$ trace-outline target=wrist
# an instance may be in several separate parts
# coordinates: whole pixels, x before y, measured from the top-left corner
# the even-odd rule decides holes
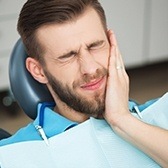
[[[109,118],[107,118],[107,121],[111,127],[115,130],[115,129],[119,129],[123,130],[131,121],[132,123],[132,119],[134,118],[129,111],[125,111],[125,112],[118,114],[113,115],[113,117]]]

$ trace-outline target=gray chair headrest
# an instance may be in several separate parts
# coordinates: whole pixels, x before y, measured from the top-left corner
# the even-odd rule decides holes
[[[25,48],[21,39],[19,39],[15,45],[10,58],[9,67],[9,75],[11,90],[16,100],[25,113],[32,119],[35,119],[37,115],[37,105],[41,102],[52,102],[54,101],[49,91],[46,86],[46,85],[40,83],[35,80],[27,70],[25,65],[25,61],[27,57],[26,53]]]

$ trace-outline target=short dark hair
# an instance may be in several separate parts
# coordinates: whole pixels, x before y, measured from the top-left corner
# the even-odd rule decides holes
[[[89,7],[94,9],[97,13],[99,16],[103,26],[106,30],[106,20],[104,11],[101,5],[98,1],[99,0],[28,0],[24,5],[21,11],[19,16],[17,28],[19,33],[26,48],[26,50],[29,56],[33,56],[35,59],[40,60],[40,56],[43,52],[42,45],[41,47],[36,37],[36,33],[37,29],[45,25],[54,24],[62,24],[77,18],[78,17],[88,9]]]

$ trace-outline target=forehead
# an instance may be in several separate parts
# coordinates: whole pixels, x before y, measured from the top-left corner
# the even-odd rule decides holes
[[[91,43],[97,40],[101,40],[106,38],[106,34],[104,28],[100,19],[98,15],[94,9],[88,9],[80,16],[75,20],[61,24],[54,24],[41,27],[37,32],[37,37],[45,52],[45,54],[56,55],[60,55],[64,52],[67,52],[71,50],[77,49],[83,45],[86,45]]]

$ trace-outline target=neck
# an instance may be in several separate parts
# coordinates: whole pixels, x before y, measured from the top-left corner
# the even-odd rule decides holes
[[[62,102],[59,100],[55,101],[58,102],[55,104],[57,104],[54,109],[54,111],[67,118],[72,121],[76,122],[81,123],[85,121],[89,118],[89,116],[85,114],[83,114],[74,110],[69,107],[63,102]]]

